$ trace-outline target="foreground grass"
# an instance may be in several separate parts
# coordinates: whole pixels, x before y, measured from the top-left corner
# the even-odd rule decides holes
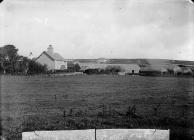
[[[84,129],[95,128],[99,129],[104,128],[148,128],[171,129],[171,139],[192,139],[194,132],[194,119],[193,115],[194,105],[194,79],[190,78],[160,77],[123,76],[111,75],[97,75],[86,76],[72,76],[56,77],[36,76],[32,77],[18,76],[5,76],[1,77],[1,120],[3,136],[9,139],[21,139],[21,132],[25,131],[44,130]]]

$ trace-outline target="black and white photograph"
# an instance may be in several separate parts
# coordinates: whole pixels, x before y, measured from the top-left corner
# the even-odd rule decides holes
[[[194,140],[194,4],[193,0],[5,0],[0,3],[0,140]]]

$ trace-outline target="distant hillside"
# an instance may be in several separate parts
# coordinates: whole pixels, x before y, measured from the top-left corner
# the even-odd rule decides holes
[[[194,67],[194,61],[189,61],[177,60],[161,59],[107,59],[107,62],[105,63],[112,64],[132,64],[147,65],[168,65],[173,64],[188,65],[193,65]],[[81,63],[97,63],[98,59],[77,59],[73,61],[79,61]]]

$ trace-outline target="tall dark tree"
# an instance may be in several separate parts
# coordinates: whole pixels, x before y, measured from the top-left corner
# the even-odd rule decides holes
[[[1,70],[2,68],[4,72],[7,70],[14,72],[15,70],[15,64],[18,58],[18,53],[17,55],[18,49],[13,45],[5,45],[2,47],[0,47],[0,54],[1,66]]]
[[[79,64],[77,62],[74,66],[76,72],[79,72],[81,68]]]

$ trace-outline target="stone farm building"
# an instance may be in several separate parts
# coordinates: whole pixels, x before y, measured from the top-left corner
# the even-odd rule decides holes
[[[52,71],[63,70],[67,69],[67,61],[65,61],[65,59],[59,54],[55,52],[54,51],[54,50],[51,44],[50,46],[49,44],[49,48],[48,46],[47,51],[43,51],[40,55],[36,60],[36,62],[37,62],[43,65],[47,65],[48,70],[50,71],[50,70]]]
[[[193,72],[191,68],[186,66],[173,64],[169,64],[171,65],[150,65],[143,67],[141,67],[140,71],[140,75],[175,75],[173,76],[182,75],[193,75]]]
[[[148,66],[141,67],[140,71],[140,75],[164,75],[168,73],[168,71],[166,67],[167,66],[157,65],[146,65]]]
[[[140,66],[136,64],[120,64],[100,63],[96,62],[98,63],[78,63],[80,66],[82,71],[85,71],[91,69],[89,70],[95,69],[99,71],[102,70],[104,70],[109,67],[120,67],[122,73],[123,72],[125,74],[138,74],[140,69]]]

